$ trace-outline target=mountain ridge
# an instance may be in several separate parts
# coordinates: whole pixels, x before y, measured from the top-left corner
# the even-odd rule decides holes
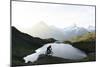
[[[39,22],[41,23],[38,23],[35,25],[28,31],[31,36],[34,36],[39,37],[44,39],[47,38],[53,38],[57,40],[64,41],[71,39],[73,37],[77,36],[82,35],[88,32],[95,32],[95,27],[91,26],[88,27],[90,28],[86,28],[75,25],[75,24],[65,28],[59,28],[52,25],[48,25],[44,22]]]

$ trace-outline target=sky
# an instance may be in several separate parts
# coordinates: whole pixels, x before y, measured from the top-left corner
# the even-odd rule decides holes
[[[41,3],[37,3],[23,2],[13,1],[12,4],[12,26],[14,26],[20,29],[29,29],[36,24],[43,22],[50,26],[54,26],[60,28],[65,28],[74,24],[78,25],[76,26],[85,27],[85,28],[88,27],[90,25],[95,26],[95,7],[91,6],[84,6],[68,5],[55,4]]]

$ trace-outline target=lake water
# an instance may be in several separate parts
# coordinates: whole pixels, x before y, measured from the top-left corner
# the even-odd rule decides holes
[[[37,52],[32,54],[25,56],[27,57],[24,57],[25,62],[27,63],[29,61],[33,62],[37,60],[39,56],[39,55],[44,54],[45,54],[45,53],[47,49],[47,47],[51,45],[53,54],[52,55],[52,56],[59,57],[66,59],[70,59],[75,60],[81,59],[87,56],[86,55],[83,51],[82,51],[76,48],[69,44],[59,43],[48,43],[50,44],[45,44],[45,45],[41,47],[34,51]]]

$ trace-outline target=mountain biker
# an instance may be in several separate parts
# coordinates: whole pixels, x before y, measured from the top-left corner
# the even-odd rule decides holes
[[[52,49],[51,45],[47,47],[46,53],[47,55],[51,55],[52,53]]]

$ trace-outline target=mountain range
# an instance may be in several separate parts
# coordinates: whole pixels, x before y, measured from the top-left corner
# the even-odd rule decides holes
[[[29,29],[27,33],[31,35],[32,36],[34,36],[39,37],[44,39],[47,38],[53,38],[60,41],[65,41],[70,39],[76,36],[80,36],[86,33],[91,32],[95,32],[95,27],[90,25],[88,28],[80,27],[74,24],[68,27],[64,28],[59,28],[52,25],[53,26],[48,25],[44,22],[39,22],[41,23],[38,23],[35,25],[30,29]]]

